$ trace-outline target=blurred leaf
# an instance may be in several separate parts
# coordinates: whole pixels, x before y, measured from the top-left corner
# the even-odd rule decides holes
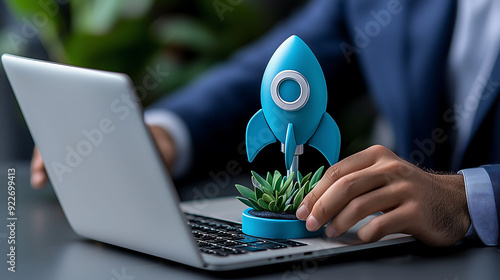
[[[129,75],[139,89],[143,84],[143,79],[149,75],[148,67],[159,67],[169,74],[168,78],[161,81],[153,88],[146,91],[141,101],[146,105],[152,103],[160,97],[187,83],[217,62],[226,58],[235,50],[259,37],[271,26],[268,16],[274,14],[268,11],[262,12],[255,3],[244,1],[227,2],[235,8],[225,14],[222,22],[211,1],[201,0],[182,1],[178,0],[73,0],[69,1],[51,0],[6,0],[7,5],[19,19],[20,24],[33,24],[33,17],[38,15],[40,20],[46,17],[48,23],[34,27],[52,60],[75,65],[125,73]],[[6,50],[13,45],[0,33],[0,47]]]
[[[94,35],[102,35],[108,33],[119,19],[121,6],[124,2],[121,0],[109,0],[105,1],[99,0],[72,0],[71,4],[73,17],[74,31],[78,33],[88,33]]]
[[[150,10],[154,3],[154,0],[123,0],[122,8],[121,10],[121,14],[126,18],[136,18],[146,16],[147,14]]]
[[[61,13],[61,9],[57,1],[53,0],[37,1],[27,1],[6,0],[7,7],[16,15],[17,15],[23,27],[23,34],[15,34],[26,40],[33,38],[33,35],[38,36],[47,48],[48,52],[53,56],[55,60],[61,61],[65,59],[65,53],[62,46],[61,33],[64,28]]]
[[[203,53],[210,53],[215,48],[217,40],[216,37],[203,23],[191,18],[178,16],[176,17],[168,17],[170,18],[163,17],[156,21],[153,26],[153,32],[157,37],[158,41],[164,46],[181,46]]]
[[[5,0],[5,2],[11,10],[19,16],[23,17],[24,16],[28,15],[32,15],[36,12],[41,11],[41,8],[38,2],[39,1],[34,1],[14,0]],[[53,4],[57,1],[53,0],[46,1],[50,4]]]

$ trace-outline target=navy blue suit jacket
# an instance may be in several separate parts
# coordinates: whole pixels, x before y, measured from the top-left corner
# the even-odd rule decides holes
[[[427,0],[418,1],[394,0],[381,1],[363,0],[317,0],[310,2],[300,11],[255,43],[232,56],[228,61],[217,66],[194,82],[180,90],[173,96],[157,103],[155,107],[170,110],[178,114],[188,124],[194,144],[194,154],[200,158],[221,154],[228,142],[244,141],[244,134],[234,135],[234,128],[244,126],[249,119],[260,107],[260,84],[266,64],[278,46],[290,35],[296,34],[308,44],[319,60],[326,75],[338,75],[354,65],[359,68],[359,75],[353,78],[365,83],[380,112],[392,124],[396,140],[396,152],[402,157],[427,167],[446,166],[450,171],[492,163],[486,170],[492,179],[499,218],[500,196],[500,165],[493,165],[500,163],[500,110],[499,102],[500,64],[498,56],[474,119],[472,131],[464,146],[459,148],[459,156],[451,163],[450,156],[448,143],[454,143],[453,121],[460,115],[459,109],[446,104],[445,71],[456,12],[456,2]],[[435,149],[425,148],[424,143],[432,140],[436,145]],[[433,140],[437,136],[447,138],[446,144]],[[329,88],[329,99],[335,98],[335,89]]]

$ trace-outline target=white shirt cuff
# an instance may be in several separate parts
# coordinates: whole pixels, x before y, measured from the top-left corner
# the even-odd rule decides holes
[[[147,125],[155,125],[164,128],[171,136],[177,149],[177,156],[175,160],[172,172],[173,177],[179,178],[186,174],[191,164],[192,150],[192,139],[188,127],[182,119],[173,112],[162,110],[154,109],[145,112],[144,116],[144,120]]]

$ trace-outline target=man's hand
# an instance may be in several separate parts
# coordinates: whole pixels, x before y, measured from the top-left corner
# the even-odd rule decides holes
[[[176,148],[173,140],[167,131],[161,127],[157,126],[148,126],[148,127],[161,155],[166,166],[170,171],[172,170],[177,154]],[[42,188],[48,181],[48,177],[45,168],[44,163],[39,150],[35,146],[31,165],[31,184],[33,188],[38,189]]]
[[[440,175],[427,172],[400,158],[383,146],[373,146],[365,150],[351,156],[330,167],[317,185],[304,199],[296,214],[298,218],[306,221],[307,229],[311,231],[318,229],[332,219],[325,229],[327,236],[336,237],[345,232],[363,218],[380,211],[385,213],[374,218],[359,230],[358,237],[365,242],[372,242],[392,233],[404,233],[409,234],[431,246],[450,246],[464,237],[470,224],[464,181],[462,175]]]
[[[177,156],[177,150],[173,139],[169,133],[163,128],[159,126],[147,126],[150,130],[152,136],[156,144],[160,154],[164,161],[165,165],[170,172],[172,172],[175,160]]]
[[[48,177],[45,168],[41,155],[37,147],[35,146],[31,163],[31,170],[30,168],[31,176],[31,184],[33,188],[38,189],[42,188],[48,181]]]

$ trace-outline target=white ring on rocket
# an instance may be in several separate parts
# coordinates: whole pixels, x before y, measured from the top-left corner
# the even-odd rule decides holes
[[[292,70],[285,70],[278,73],[274,78],[271,84],[271,96],[276,105],[282,109],[288,111],[294,111],[299,109],[303,107],[307,102],[310,96],[310,90],[308,82],[304,76],[300,73],[296,71]],[[279,88],[282,82],[288,80],[292,80],[298,83],[300,87],[300,96],[294,101],[290,102],[283,100],[279,92]]]

